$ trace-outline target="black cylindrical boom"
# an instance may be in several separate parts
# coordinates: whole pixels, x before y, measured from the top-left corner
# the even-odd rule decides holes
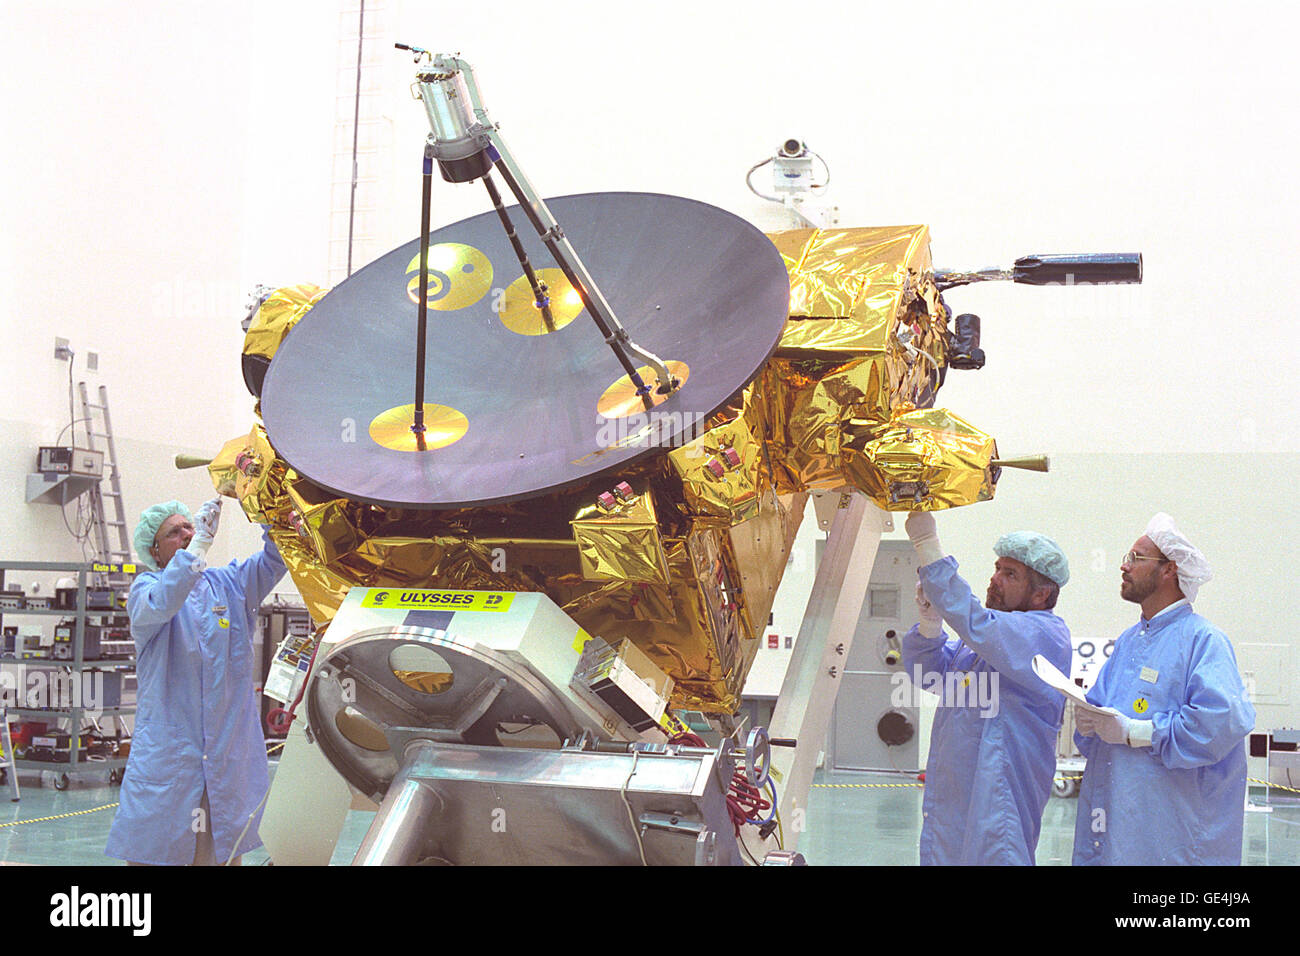
[[[1033,255],[1016,259],[1012,277],[1013,282],[1036,285],[1079,285],[1140,283],[1142,279],[1142,257],[1140,253],[1112,253],[1106,254],[1058,255]]]

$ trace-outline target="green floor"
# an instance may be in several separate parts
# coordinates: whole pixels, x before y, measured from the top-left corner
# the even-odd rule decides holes
[[[892,778],[849,774],[829,775],[819,772],[810,795],[806,829],[799,837],[798,848],[812,865],[916,865],[922,788]],[[38,865],[119,865],[102,854],[118,793],[101,771],[74,778],[68,791],[54,790],[51,775],[45,775],[45,787],[36,775],[23,773],[21,802],[9,802],[7,788],[0,789],[0,863]],[[1253,866],[1300,865],[1300,803],[1293,795],[1275,796],[1273,813],[1246,813],[1244,863]],[[1066,866],[1070,860],[1077,800],[1052,797],[1046,809],[1036,860],[1040,865]],[[351,812],[331,861],[335,866],[349,863],[373,816],[367,813]],[[258,865],[270,862],[260,849],[245,856],[244,865]],[[1263,802],[1263,796],[1252,791],[1252,801]]]
[[[819,774],[810,795],[809,831],[799,845],[811,865],[917,865],[921,815],[921,787],[880,786],[880,780],[870,774]],[[1274,811],[1246,813],[1242,863],[1249,866],[1300,865],[1300,802],[1293,794],[1283,798],[1274,795]],[[1051,797],[1045,810],[1035,862],[1041,866],[1069,866],[1072,855],[1077,799]],[[1251,802],[1264,803],[1263,792],[1251,790]]]

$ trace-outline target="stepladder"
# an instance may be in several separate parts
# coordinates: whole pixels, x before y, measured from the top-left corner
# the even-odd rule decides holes
[[[86,423],[88,448],[100,451],[99,440],[103,443],[105,473],[103,478],[90,492],[97,562],[107,567],[96,573],[100,583],[110,586],[129,586],[130,576],[122,566],[132,561],[131,547],[106,389],[103,385],[98,386],[97,403],[90,400],[86,381],[79,382],[83,418]]]

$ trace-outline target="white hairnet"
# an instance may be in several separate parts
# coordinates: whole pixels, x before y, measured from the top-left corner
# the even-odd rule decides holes
[[[1176,564],[1180,590],[1190,603],[1194,600],[1200,585],[1212,579],[1212,572],[1205,555],[1180,533],[1170,515],[1158,512],[1148,524],[1145,534],[1165,556]]]

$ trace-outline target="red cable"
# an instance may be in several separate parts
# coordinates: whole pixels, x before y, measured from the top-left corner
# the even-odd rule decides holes
[[[771,807],[771,802],[764,798],[761,791],[749,782],[743,771],[738,769],[734,772],[729,790],[725,797],[729,816],[738,837],[741,826],[746,823],[757,823]],[[684,743],[691,746],[704,747],[708,746],[702,738],[691,732],[682,732],[670,738],[670,743]]]
[[[296,709],[303,697],[308,679],[304,679],[296,697],[288,709],[278,707],[268,711],[265,719],[268,728],[274,733],[287,735],[289,728],[296,716]],[[321,643],[321,635],[318,634],[306,674],[309,676]]]

